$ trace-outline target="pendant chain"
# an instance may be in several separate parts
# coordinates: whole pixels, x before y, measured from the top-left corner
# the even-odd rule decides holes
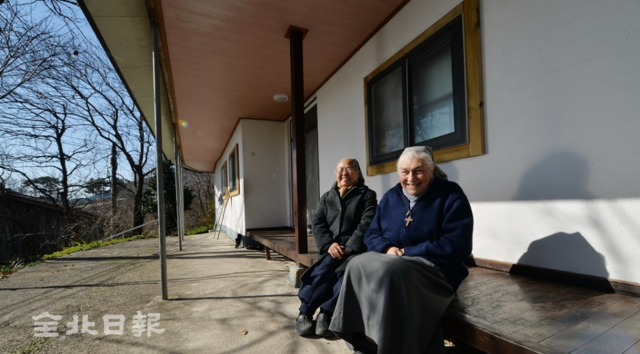
[[[406,198],[402,198],[407,208],[407,211],[405,219],[405,227],[408,227],[413,220],[412,215],[412,211],[410,205],[407,201]]]

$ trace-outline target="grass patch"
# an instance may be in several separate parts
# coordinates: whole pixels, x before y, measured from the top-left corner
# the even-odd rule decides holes
[[[37,338],[30,341],[30,342],[24,345],[9,352],[9,353],[14,354],[27,354],[38,353],[44,350],[48,343],[48,338]]]
[[[77,252],[98,248],[124,242],[140,239],[144,239],[158,236],[146,234],[144,235],[137,235],[130,237],[109,239],[109,240],[88,242],[78,242],[73,245],[56,252],[44,255],[40,260],[30,261],[16,260],[10,264],[0,265],[0,280],[21,269],[34,265],[43,260],[49,260],[62,257]],[[209,232],[209,226],[201,226],[184,231],[186,235],[191,235],[205,233]]]
[[[199,227],[194,228],[187,230],[185,230],[185,235],[191,235],[205,233],[209,232],[210,228],[211,227],[205,226],[201,226]]]
[[[11,264],[0,265],[0,280],[19,270],[30,266],[36,264],[36,262],[30,261],[16,260],[10,263]]]
[[[76,252],[88,250],[102,247],[124,242],[126,242],[138,239],[144,239],[149,237],[145,235],[134,235],[136,236],[121,238],[116,238],[108,240],[100,241],[95,241],[87,243],[84,242],[80,243],[76,243],[75,245],[63,248],[62,250],[49,254],[44,255],[42,259],[47,260],[53,259],[65,256]]]
[[[149,235],[136,235],[131,237],[119,238],[110,239],[110,240],[76,243],[72,246],[66,247],[59,251],[48,254],[37,260],[24,261],[19,259],[12,262],[10,264],[0,265],[0,279],[6,278],[13,273],[19,270],[36,264],[44,260],[49,260],[62,257],[73,253],[97,248],[138,239],[144,239],[154,237]]]

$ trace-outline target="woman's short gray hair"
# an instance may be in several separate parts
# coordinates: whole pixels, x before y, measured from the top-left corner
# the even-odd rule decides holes
[[[398,159],[397,164],[397,171],[400,172],[401,167],[400,162],[407,159],[417,158],[421,159],[425,164],[431,168],[434,168],[435,164],[433,157],[432,149],[430,147],[422,146],[415,146],[413,147],[409,147],[405,148]]]

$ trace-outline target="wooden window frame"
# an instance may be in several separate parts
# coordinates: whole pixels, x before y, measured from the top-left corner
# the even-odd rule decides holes
[[[440,149],[434,151],[434,159],[439,163],[485,154],[483,97],[480,26],[479,19],[479,0],[465,0],[457,6],[381,65],[364,78],[366,143],[367,155],[367,175],[371,176],[395,171],[398,152],[392,161],[377,163],[371,161],[372,154],[370,141],[369,104],[368,92],[369,82],[389,68],[397,66],[410,52],[435,35],[442,29],[460,16],[462,20],[463,50],[464,56],[464,75],[466,103],[466,121],[467,139],[465,143]]]

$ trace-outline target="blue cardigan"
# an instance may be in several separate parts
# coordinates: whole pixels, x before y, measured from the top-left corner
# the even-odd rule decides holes
[[[399,183],[384,194],[378,206],[373,220],[365,236],[365,243],[369,251],[384,253],[389,246],[394,246],[405,250],[405,256],[417,256],[425,258],[439,267],[449,284],[456,290],[462,281],[469,274],[465,262],[471,254],[472,246],[473,219],[471,207],[466,196],[457,183],[434,177],[427,189],[416,202],[412,210],[413,221],[407,227],[405,220],[409,202],[402,192],[402,188]]]

